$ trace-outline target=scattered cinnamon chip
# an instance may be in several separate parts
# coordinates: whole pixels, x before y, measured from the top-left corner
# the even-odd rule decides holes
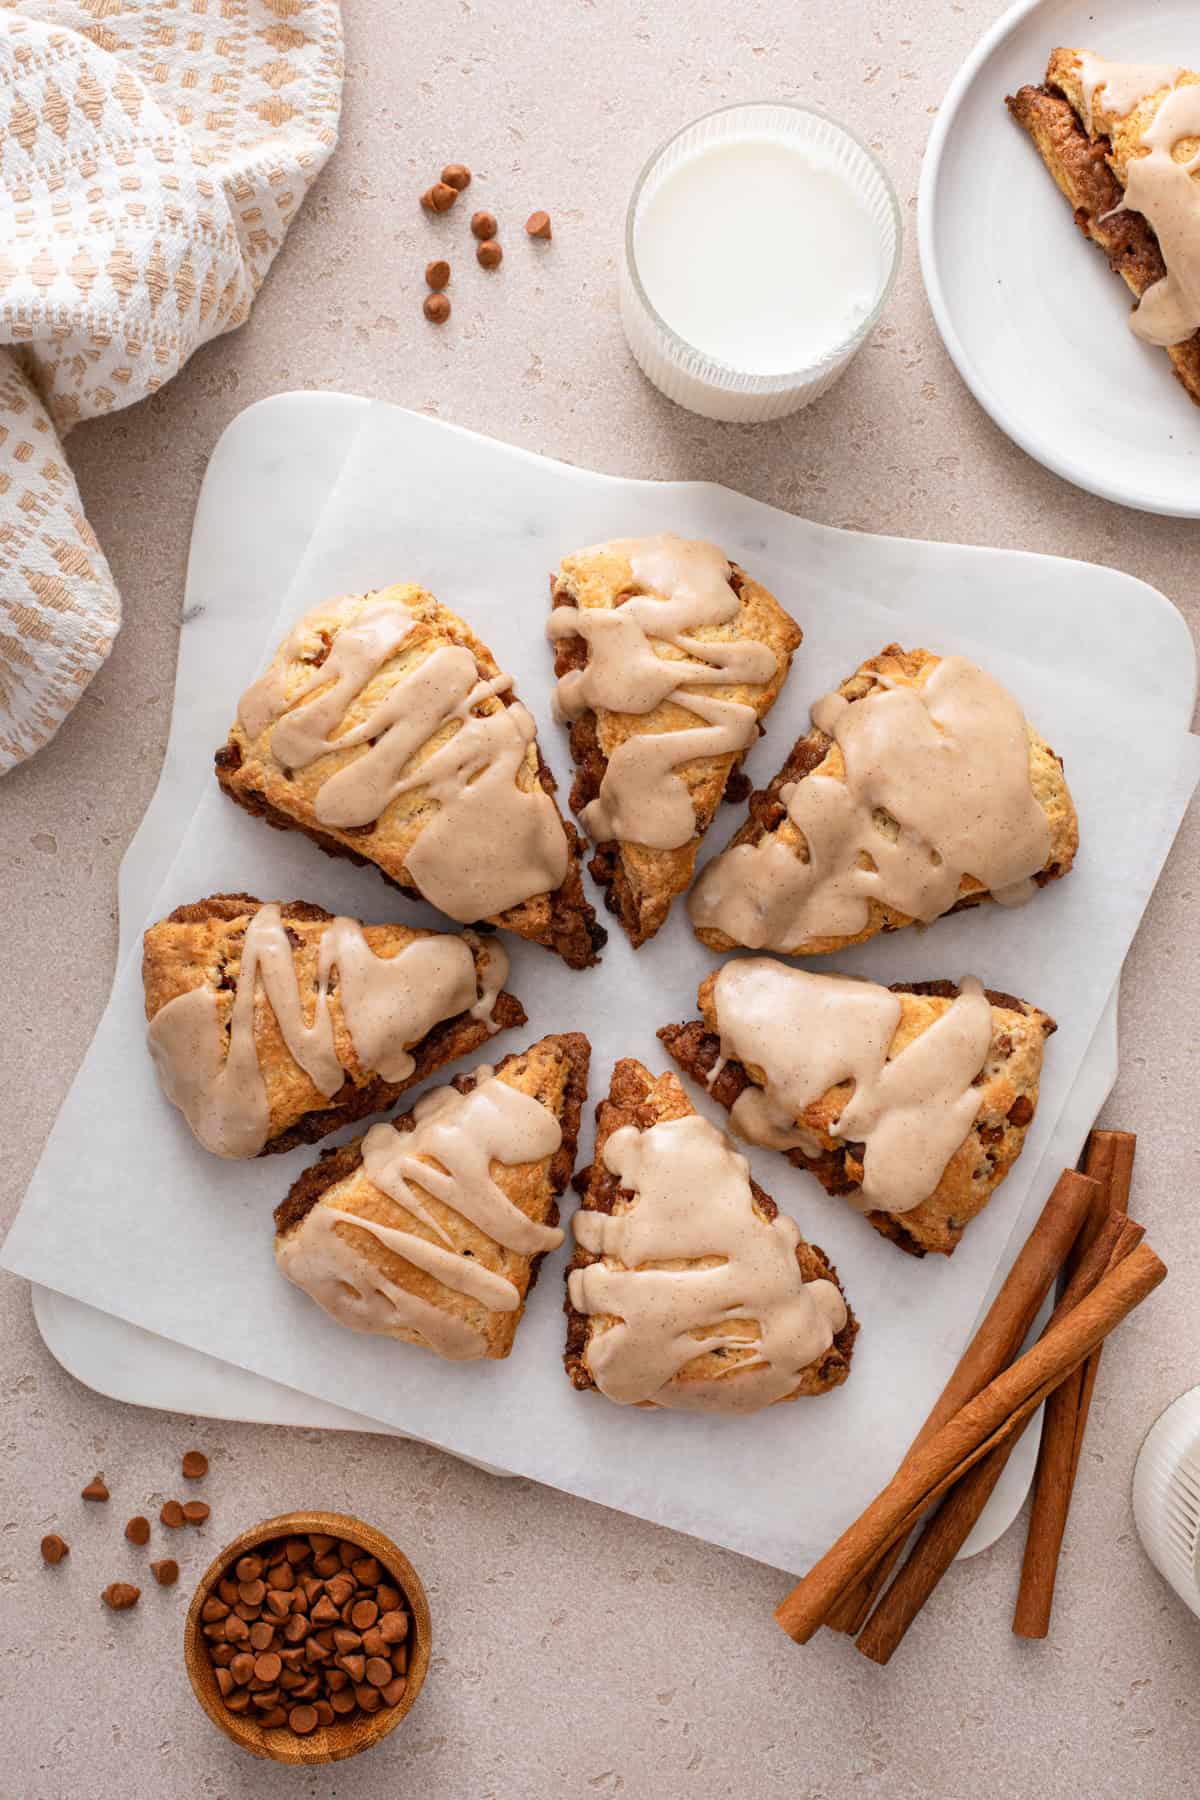
[[[172,1585],[178,1580],[179,1572],[178,1563],[173,1559],[164,1559],[153,1562],[150,1566],[156,1581],[159,1585],[168,1586]]]
[[[471,172],[466,165],[459,163],[450,163],[444,167],[441,173],[441,181],[459,192],[463,191],[471,182]]]
[[[476,254],[478,262],[486,269],[493,270],[499,266],[503,258],[503,250],[497,239],[486,239],[478,245]]]
[[[111,1496],[101,1474],[97,1474],[81,1491],[81,1496],[84,1500],[92,1502],[107,1502]]]
[[[201,1480],[207,1475],[209,1468],[208,1460],[205,1454],[197,1450],[189,1450],[183,1454],[181,1466],[183,1476],[189,1480]]]
[[[123,1582],[113,1582],[103,1590],[101,1598],[110,1609],[116,1611],[127,1610],[137,1605],[141,1591],[137,1586]]]
[[[426,318],[431,322],[442,325],[450,316],[451,310],[451,303],[443,293],[435,292],[428,295],[423,304],[423,311]]]
[[[438,214],[446,212],[457,202],[458,190],[451,185],[438,181],[421,196],[421,205],[426,210]]]
[[[127,1540],[136,1545],[143,1546],[149,1541],[151,1531],[150,1524],[147,1518],[141,1515],[135,1515],[127,1522],[124,1534]]]
[[[476,239],[485,240],[493,239],[497,234],[497,222],[494,214],[481,209],[473,214],[470,221],[470,228]]]
[[[184,1518],[188,1524],[198,1525],[204,1522],[210,1515],[210,1506],[204,1502],[192,1500],[183,1504],[182,1509]]]
[[[171,1529],[180,1528],[185,1522],[184,1508],[178,1500],[170,1499],[163,1504],[160,1513],[161,1524]]]
[[[535,210],[526,221],[525,230],[530,237],[542,240],[550,240],[552,236],[552,228],[549,214],[543,210]]]
[[[425,272],[426,283],[431,290],[440,291],[446,287],[451,277],[451,266],[449,262],[443,259],[438,259],[427,264]]]
[[[48,1564],[53,1566],[59,1564],[69,1553],[69,1545],[59,1534],[53,1533],[42,1537],[40,1547],[43,1560]]]

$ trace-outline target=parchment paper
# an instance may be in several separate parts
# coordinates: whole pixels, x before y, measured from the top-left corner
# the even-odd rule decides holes
[[[714,538],[787,604],[806,631],[789,683],[748,766],[756,782],[768,778],[807,723],[809,703],[890,640],[973,656],[1011,687],[1065,763],[1083,825],[1076,871],[1018,911],[989,907],[810,964],[892,980],[978,974],[988,985],[1021,994],[1054,1014],[1039,1111],[1020,1163],[950,1259],[908,1259],[781,1157],[755,1151],[755,1177],[834,1260],[862,1325],[850,1382],[834,1394],[737,1421],[625,1409],[571,1390],[561,1369],[564,1249],[546,1261],[508,1361],[454,1366],[412,1348],[343,1331],[275,1273],[270,1212],[315,1151],[231,1164],[205,1154],[159,1093],[146,1050],[138,953],[127,962],[4,1248],[4,1266],[142,1326],[460,1452],[796,1570],[804,1568],[886,1480],[950,1370],[1009,1242],[1027,1230],[1056,1172],[1038,1165],[1200,771],[1200,741],[1165,726],[1153,707],[1155,670],[1133,640],[1125,661],[1093,655],[1051,605],[1061,565],[1015,556],[977,557],[969,585],[948,590],[945,565],[922,544],[890,549],[873,580],[871,539],[806,528],[806,555],[796,557],[797,521],[725,490],[612,481],[526,456],[380,406],[362,428],[271,634],[229,629],[227,711],[292,617],[332,592],[419,580],[468,618],[515,677],[565,794],[570,778],[564,739],[550,717],[551,658],[543,637],[549,569],[579,544],[666,528]],[[586,1029],[593,1042],[592,1104],[621,1054],[670,1067],[653,1033],[660,1024],[695,1016],[695,988],[715,960],[694,941],[680,905],[668,927],[636,956],[615,927],[600,969],[574,974],[540,949],[509,938],[513,987],[531,1015],[525,1032],[496,1039],[497,1056],[551,1030]],[[151,915],[212,892],[247,889],[263,898],[304,898],[372,920],[446,923],[394,895],[373,872],[332,862],[299,835],[271,832],[224,800],[214,785],[200,805]],[[718,817],[703,855],[716,853],[744,814],[731,806]],[[1102,607],[1113,577],[1074,566]],[[590,1154],[590,1105],[580,1164]]]

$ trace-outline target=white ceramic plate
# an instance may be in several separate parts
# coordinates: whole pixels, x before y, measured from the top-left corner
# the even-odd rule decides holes
[[[1085,240],[1026,133],[1009,117],[1003,101],[1022,84],[1040,82],[1053,46],[1087,47],[1113,59],[1191,63],[1197,23],[1196,0],[1020,0],[981,40],[951,85],[929,139],[919,188],[918,233],[922,270],[932,310],[950,355],[976,398],[1002,430],[1038,461],[1072,482],[1104,498],[1154,513],[1200,517],[1200,412],[1179,384],[1163,351],[1140,343],[1127,326],[1131,297],[1098,250]]]

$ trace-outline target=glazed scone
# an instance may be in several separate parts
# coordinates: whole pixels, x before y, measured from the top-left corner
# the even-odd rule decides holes
[[[813,974],[763,957],[732,961],[702,983],[698,998],[703,1019],[664,1027],[658,1034],[680,1067],[730,1111],[734,1131],[750,1141],[785,1151],[793,1165],[813,1173],[829,1193],[847,1197],[878,1231],[910,1254],[952,1253],[969,1221],[982,1211],[1019,1156],[1037,1107],[1044,1043],[1056,1028],[1053,1019],[1022,1000],[986,989],[971,979],[880,987],[873,983]]]
[[[1194,156],[1200,140],[1200,74],[1174,66],[1113,63],[1081,48],[1056,48],[1051,54],[1042,86],[1026,85],[1005,101],[1013,117],[1029,134],[1054,181],[1070,205],[1078,228],[1099,247],[1140,303],[1129,319],[1135,334],[1166,349],[1177,377],[1195,404],[1200,401],[1200,178],[1172,170]]]
[[[1059,758],[1025,720],[1013,696],[971,662],[892,644],[812,708],[812,725],[768,787],[751,795],[748,819],[725,850],[705,867],[689,898],[688,911],[697,936],[714,951],[740,946],[806,956],[833,953],[878,934],[996,899],[1016,905],[1070,870],[1078,846],[1078,822]]]
[[[697,851],[722,798],[736,795],[737,771],[781,688],[803,633],[770,593],[728,561],[716,546],[663,533],[654,538],[613,541],[567,556],[552,581],[551,639],[555,646],[558,716],[570,721],[570,744],[576,771],[570,804],[597,847],[589,867],[636,948],[657,932],[692,877]]]
[[[605,937],[583,895],[578,834],[557,812],[553,780],[540,755],[532,719],[488,650],[463,621],[418,586],[396,586],[365,595],[342,596],[313,609],[291,630],[265,674],[243,694],[227,743],[215,756],[218,781],[231,799],[276,827],[301,830],[328,852],[375,865],[388,880],[413,897],[425,899],[461,924],[492,923],[554,950],[574,969],[590,965]]]
[[[596,1388],[618,1403],[733,1414],[828,1391],[846,1380],[858,1327],[830,1264],[750,1177],[748,1164],[723,1133],[696,1112],[673,1073],[655,1077],[636,1059],[624,1059],[615,1066],[609,1096],[598,1106],[595,1162],[577,1181],[583,1202],[572,1223],[577,1245],[568,1275],[566,1371],[576,1389]]]
[[[509,964],[502,946],[471,933],[443,934],[393,924],[365,926],[305,902],[264,903],[246,894],[216,895],[178,909],[144,933],[142,970],[149,1045],[164,1090],[205,1148],[226,1156],[241,1157],[287,1151],[388,1107],[426,1076],[479,1048],[493,1033],[525,1024],[525,1009],[503,988]]]
[[[545,1037],[524,1051],[424,1095],[409,1114],[373,1127],[363,1140],[327,1152],[299,1178],[276,1211],[276,1260],[281,1272],[343,1326],[412,1343],[456,1362],[508,1356],[542,1256],[562,1243],[557,1202],[572,1173],[588,1073],[590,1043],[580,1032]]]

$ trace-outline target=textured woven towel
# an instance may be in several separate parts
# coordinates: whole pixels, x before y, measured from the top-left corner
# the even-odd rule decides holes
[[[132,403],[163,385],[199,344],[242,323],[296,210],[336,142],[342,72],[340,16],[335,0],[23,0],[0,2],[0,771],[31,755],[54,733],[108,653],[120,622],[120,603],[105,558],[85,519],[60,439],[76,422]]]

